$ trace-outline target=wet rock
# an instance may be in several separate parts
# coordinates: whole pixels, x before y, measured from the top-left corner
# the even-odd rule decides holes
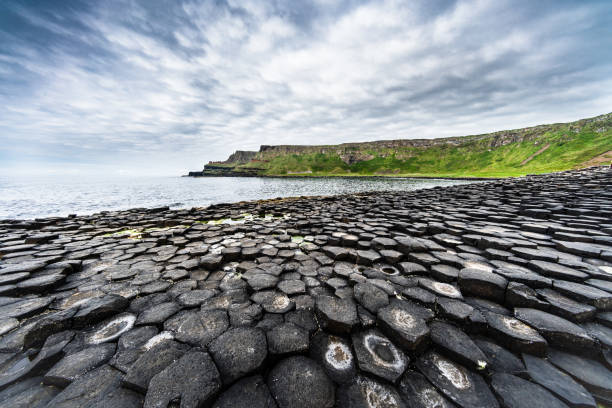
[[[8,353],[3,356],[0,377],[0,388],[19,380],[29,375],[35,374],[42,370],[47,368],[63,356],[63,351],[66,346],[74,337],[74,332],[68,331],[55,334],[48,337],[38,354],[31,360],[29,356],[22,354],[14,354]]]
[[[257,328],[239,327],[227,331],[212,342],[209,347],[209,351],[213,358],[225,385],[230,384],[236,380],[260,368],[264,362],[267,356],[267,344],[266,337],[263,331]]]
[[[397,348],[392,342],[379,331],[375,329],[370,329],[362,332],[353,334],[352,339],[359,368],[363,371],[373,374],[389,381],[394,382],[400,377],[405,370],[409,361],[402,351]]]
[[[404,399],[409,407],[416,408],[455,408],[456,406],[445,398],[422,374],[412,370],[407,370],[402,377],[398,386],[401,395]]]
[[[206,347],[211,341],[215,339],[227,330],[229,326],[229,319],[226,311],[222,310],[211,310],[207,311],[190,311],[180,312],[164,322],[164,329],[173,332],[176,340],[195,346]]]
[[[75,327],[80,328],[87,327],[113,315],[120,313],[126,309],[129,301],[121,296],[111,294],[101,297],[89,298],[79,309],[73,318],[73,323]]]
[[[295,280],[285,280],[278,283],[278,289],[282,292],[288,295],[292,295],[301,294],[305,293],[306,286],[303,281],[294,279]]]
[[[595,315],[597,308],[574,300],[564,296],[557,292],[551,289],[537,289],[537,294],[549,304],[548,311],[554,314],[576,322],[582,322],[592,319]]]
[[[555,315],[535,309],[521,308],[516,308],[514,313],[516,318],[524,322],[538,330],[542,335],[551,345],[574,350],[593,349],[597,346],[595,340],[589,336],[587,332],[579,326],[569,321]]]
[[[102,344],[89,347],[79,352],[68,355],[61,360],[50,369],[44,377],[44,383],[48,385],[54,385],[60,387],[65,387],[78,377],[100,366],[109,360],[115,352],[116,348],[116,344]]]
[[[480,350],[483,352],[487,359],[488,363],[487,370],[493,372],[500,372],[523,376],[525,372],[525,368],[521,360],[508,350],[485,338],[476,338],[474,341]]]
[[[459,289],[453,285],[447,283],[439,282],[428,279],[423,278],[419,280],[419,285],[424,288],[440,296],[455,299],[464,299]]]
[[[277,405],[269,390],[267,385],[261,376],[255,375],[238,381],[220,395],[216,402],[213,404],[213,408],[277,408]]]
[[[581,383],[596,397],[602,397],[608,400],[612,399],[612,372],[602,364],[594,360],[578,356],[557,350],[551,349],[549,352],[549,361],[553,364],[566,372]]]
[[[308,350],[309,344],[309,336],[307,331],[300,327],[292,323],[283,323],[266,332],[269,353],[272,355],[284,355],[300,353]]]
[[[310,334],[314,333],[318,329],[318,325],[314,313],[310,310],[297,310],[286,313],[284,317],[285,322],[292,323],[304,329]]]
[[[568,408],[568,406],[556,398],[549,392],[545,389],[533,383],[510,374],[502,373],[496,373],[492,375],[491,384],[492,388],[504,407],[513,408],[519,408],[528,406],[536,408]]]
[[[286,295],[282,293],[273,291],[262,291],[256,293],[252,295],[251,300],[256,303],[261,305],[264,310],[269,313],[285,313],[291,310],[295,307],[295,303]]]
[[[429,330],[425,321],[422,317],[415,313],[408,303],[404,306],[403,302],[394,302],[394,303],[379,310],[377,316],[377,323],[381,330],[400,347],[406,350],[413,351],[421,349],[425,346],[429,336]]]
[[[381,289],[369,283],[358,283],[353,287],[355,300],[372,313],[377,313],[379,309],[388,305],[389,301],[387,293]]]
[[[416,363],[418,368],[437,389],[444,393],[445,396],[458,405],[462,407],[471,407],[475,408],[480,407],[499,407],[498,403],[482,377],[470,371],[464,367],[434,352],[430,351],[419,358]]]
[[[585,408],[592,408],[596,407],[595,401],[589,392],[581,385],[575,381],[567,374],[559,370],[546,360],[526,354],[523,354],[523,360],[529,377],[536,383],[547,389],[557,397],[571,406]]]
[[[432,277],[437,280],[445,282],[452,282],[456,280],[459,274],[459,269],[448,265],[442,264],[432,265],[430,273]]]
[[[10,318],[6,318],[0,319],[0,336],[10,331],[19,326],[19,320],[9,317]]]
[[[259,291],[265,289],[269,289],[274,288],[277,284],[279,280],[276,276],[268,274],[263,273],[259,273],[246,278],[250,287],[255,291]]]
[[[44,297],[42,298],[36,298],[26,299],[0,306],[0,315],[4,318],[17,318],[19,319],[30,316],[43,310],[51,303],[52,299]]]
[[[136,323],[138,325],[143,325],[160,324],[180,310],[180,305],[174,302],[165,302],[154,306],[146,310],[139,314]]]
[[[337,383],[346,383],[350,382],[354,379],[356,372],[356,365],[350,343],[345,339],[340,337],[319,332],[313,337],[310,347],[310,356],[322,365],[331,379]]]
[[[315,309],[318,320],[322,328],[332,333],[338,334],[349,333],[359,322],[357,314],[357,310],[355,304],[351,301],[328,296],[318,296],[316,299]]]
[[[302,356],[294,356],[283,360],[274,367],[269,374],[267,383],[270,391],[277,403],[279,408],[330,408],[334,406],[335,396],[335,392],[333,384],[322,367],[313,360]]]
[[[123,386],[139,392],[145,394],[152,378],[182,356],[187,351],[187,347],[171,340],[163,340],[147,350],[135,361],[126,373],[122,380]]]
[[[521,307],[536,308],[545,310],[548,309],[548,304],[545,302],[538,299],[536,291],[528,286],[517,282],[509,282],[505,294],[505,302],[508,306],[515,307]]]
[[[92,332],[86,335],[85,342],[88,344],[100,344],[112,341],[118,338],[124,333],[132,329],[136,320],[136,316],[132,314],[126,313],[117,316],[99,324]]]
[[[48,403],[48,407],[70,408],[91,407],[135,407],[142,406],[142,396],[132,391],[120,387],[121,373],[107,365],[104,365],[96,369],[87,373],[73,382]]]
[[[180,406],[186,408],[195,408],[211,403],[221,387],[221,381],[219,373],[209,354],[201,351],[191,351],[186,353],[179,359],[157,374],[151,379],[149,385],[143,407],[160,408],[166,408],[172,401],[180,399]]]
[[[441,321],[435,321],[429,324],[430,334],[432,342],[443,350],[443,352],[453,360],[462,364],[475,371],[486,369],[488,364],[487,358],[484,354],[478,347],[465,333],[455,326]]]
[[[38,408],[46,406],[53,397],[60,392],[56,387],[43,386],[41,377],[33,377],[11,386],[0,392],[0,399],[2,406],[14,408]]]
[[[494,313],[488,312],[483,312],[488,324],[488,332],[490,336],[503,345],[517,352],[523,352],[541,356],[545,355],[547,350],[548,344],[546,340],[541,336],[539,332],[532,327],[515,318]]]
[[[553,288],[565,295],[578,301],[587,303],[599,309],[606,310],[612,309],[612,293],[607,292],[597,288],[572,282],[556,280],[553,284]]]
[[[578,271],[568,267],[556,263],[538,260],[533,260],[528,263],[528,267],[530,267],[534,270],[546,276],[557,279],[561,279],[575,281],[581,281],[590,277],[587,273]]]
[[[459,287],[462,293],[497,301],[503,301],[506,287],[509,282],[504,278],[494,273],[477,269],[468,268],[460,270],[458,277],[458,281]]]
[[[212,290],[206,289],[198,289],[194,290],[191,290],[181,294],[178,296],[177,300],[180,305],[184,307],[194,307],[199,306],[207,300],[213,297],[216,293]]]
[[[358,376],[353,383],[342,386],[338,388],[336,406],[340,407],[355,408],[371,408],[375,407],[388,408],[405,408],[406,405],[396,388],[385,382],[380,382],[374,379],[363,376]]]

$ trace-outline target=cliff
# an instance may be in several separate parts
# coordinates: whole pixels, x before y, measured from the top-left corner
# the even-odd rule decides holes
[[[488,177],[566,170],[606,159],[612,150],[612,113],[568,123],[551,124],[470,136],[429,139],[403,139],[329,145],[262,145],[258,151],[236,151],[226,160],[205,165],[202,175],[256,176],[261,175],[366,175]]]

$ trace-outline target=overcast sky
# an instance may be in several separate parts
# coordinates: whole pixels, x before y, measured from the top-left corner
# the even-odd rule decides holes
[[[512,0],[468,1],[435,0],[409,1],[256,0],[182,1],[172,0],[48,1],[0,1],[0,172],[145,173],[175,175],[200,168],[209,160],[225,159],[233,150],[257,150],[261,144],[329,144],[382,139],[457,136],[588,117],[612,111],[612,1]]]

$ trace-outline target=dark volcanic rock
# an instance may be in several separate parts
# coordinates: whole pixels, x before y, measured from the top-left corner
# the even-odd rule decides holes
[[[571,406],[589,408],[593,408],[597,405],[590,393],[581,385],[575,381],[567,374],[557,369],[550,363],[542,359],[524,353],[523,358],[529,377],[535,382],[544,387]]]
[[[565,371],[581,383],[596,396],[600,396],[610,400],[612,399],[612,372],[602,364],[594,360],[582,357],[556,350],[551,349],[549,353],[549,359],[551,363]]]
[[[516,318],[524,322],[537,329],[542,335],[551,345],[569,349],[579,350],[596,348],[596,342],[583,328],[562,318],[540,310],[524,308],[515,308],[515,314]]]
[[[283,323],[266,332],[269,353],[272,355],[285,355],[295,353],[300,353],[308,350],[309,344],[309,335],[307,331],[293,323]]]
[[[447,399],[421,374],[415,371],[407,370],[402,377],[398,387],[401,394],[410,408],[452,408],[457,407]]]
[[[161,342],[149,349],[137,359],[129,369],[123,378],[122,384],[126,387],[142,393],[146,393],[150,380],[156,375],[182,356],[188,349],[184,346],[171,340],[167,340]]]
[[[191,311],[181,312],[166,320],[164,324],[165,329],[173,332],[176,340],[195,346],[206,347],[209,343],[227,330],[229,326],[229,321],[227,313],[223,310],[211,310],[207,311]]]
[[[277,408],[277,405],[268,388],[264,380],[261,376],[257,375],[256,376],[248,377],[238,381],[224,392],[213,405],[213,408]]]
[[[429,324],[430,331],[430,335],[432,342],[442,349],[444,353],[456,361],[464,365],[473,370],[483,370],[487,368],[488,362],[487,358],[479,348],[465,333],[455,326],[441,321],[435,321]]]
[[[165,408],[173,401],[179,399],[181,407],[188,408],[197,408],[211,402],[221,388],[221,379],[216,367],[208,353],[197,351],[190,351],[153,377],[150,381],[144,404],[145,407],[158,408]]]
[[[396,381],[406,369],[409,359],[387,338],[382,333],[375,329],[372,329],[358,333],[355,333],[352,338],[358,364],[360,369],[392,382]]]
[[[336,407],[357,408],[408,408],[403,399],[395,388],[384,382],[380,382],[371,378],[363,376],[358,376],[353,383],[339,387],[337,391],[337,400]]]
[[[64,388],[78,377],[105,363],[115,354],[116,344],[103,344],[86,348],[76,353],[68,355],[61,360],[56,364],[45,374],[44,379],[45,384],[58,386]]]
[[[458,277],[458,283],[462,293],[484,298],[491,299],[499,302],[503,301],[506,287],[508,282],[505,278],[494,273],[477,269],[467,268],[460,271]]]
[[[549,392],[543,388],[535,384],[510,374],[502,373],[497,373],[492,376],[491,382],[491,386],[497,396],[504,407],[513,408],[531,407],[536,408],[568,408],[568,406],[556,398]]]
[[[423,347],[427,341],[429,334],[429,330],[425,321],[422,317],[407,305],[404,307],[403,302],[395,302],[390,305],[379,310],[377,317],[377,323],[381,330],[399,346],[404,349],[413,351]]]
[[[266,336],[262,330],[254,328],[241,327],[229,330],[214,340],[210,345],[209,350],[221,375],[224,384],[230,384],[236,380],[260,368],[264,362],[267,356],[267,347]]]
[[[330,408],[334,406],[335,398],[335,390],[333,384],[322,367],[313,360],[302,356],[294,356],[283,360],[276,365],[270,372],[267,383],[271,393],[277,403],[279,408]]]
[[[388,305],[389,301],[387,293],[381,289],[369,283],[358,283],[353,287],[355,300],[372,313],[377,313],[379,309]]]
[[[499,405],[482,377],[434,352],[428,352],[417,360],[416,364],[419,369],[436,388],[441,391],[451,400],[461,407],[499,407]]]
[[[349,300],[345,300],[329,296],[320,296],[316,298],[316,311],[317,317],[322,328],[332,333],[338,334],[349,333],[358,323],[357,309],[354,303]]]
[[[517,352],[524,352],[541,356],[545,355],[548,345],[545,339],[541,336],[537,330],[515,318],[494,313],[488,312],[484,312],[488,325],[488,331],[491,337],[495,339],[509,348]]]
[[[346,383],[350,382],[354,379],[356,372],[356,364],[350,344],[346,339],[340,337],[319,332],[313,337],[310,347],[310,356],[322,365],[331,379],[337,383]]]
[[[95,370],[91,371],[74,381],[70,385],[57,395],[48,403],[48,407],[74,408],[89,407],[137,407],[142,406],[143,398],[137,393],[127,389],[120,387],[121,376],[120,372],[106,365],[103,365]]]
[[[504,348],[489,340],[484,338],[476,338],[474,341],[478,347],[485,355],[489,363],[487,369],[494,372],[502,372],[517,375],[523,375],[525,371],[525,368],[521,360],[512,353]]]

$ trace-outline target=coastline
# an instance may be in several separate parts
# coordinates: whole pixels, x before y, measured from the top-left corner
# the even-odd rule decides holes
[[[85,216],[0,221],[0,316],[0,351],[8,356],[0,372],[0,393],[54,406],[62,404],[141,407],[186,395],[202,403],[253,404],[283,398],[293,403],[306,398],[318,407],[379,400],[400,402],[426,392],[438,401],[454,400],[458,405],[497,407],[500,395],[510,395],[514,400],[553,404],[569,386],[573,403],[587,405],[612,402],[612,386],[596,379],[611,377],[608,339],[605,335],[612,303],[612,172],[605,167],[404,192],[391,191],[275,199],[216,204],[207,207],[175,210],[164,207],[103,212]],[[547,377],[564,378],[564,386],[538,381],[541,364],[547,364]],[[257,394],[244,395],[244,389],[259,389]],[[460,382],[446,380],[449,370]]]

